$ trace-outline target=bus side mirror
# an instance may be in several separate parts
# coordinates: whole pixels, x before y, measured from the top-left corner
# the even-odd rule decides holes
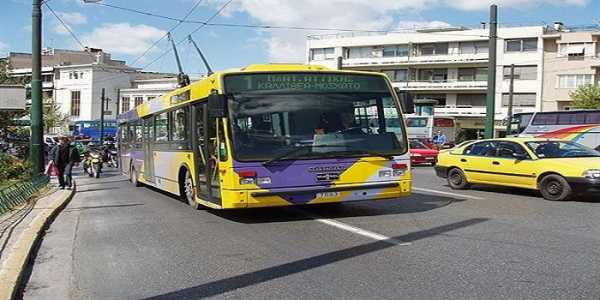
[[[225,110],[227,97],[224,95],[214,93],[216,94],[210,94],[208,97],[208,113],[209,117],[214,118],[221,118],[226,116],[226,114]]]
[[[400,100],[401,107],[404,114],[414,114],[415,112],[414,103],[413,99],[412,94],[406,91],[401,91],[397,88],[395,88],[395,90]]]

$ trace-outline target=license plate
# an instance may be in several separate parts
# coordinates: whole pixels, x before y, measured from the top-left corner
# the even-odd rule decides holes
[[[320,198],[331,198],[340,196],[340,192],[320,192],[322,193],[317,193],[317,197]]]
[[[432,157],[426,157],[426,160],[434,160],[434,158]]]

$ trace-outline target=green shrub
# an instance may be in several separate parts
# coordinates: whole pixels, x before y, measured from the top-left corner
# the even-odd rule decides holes
[[[26,179],[30,177],[31,164],[27,161],[22,161],[13,156],[4,153],[0,153],[0,183],[6,181],[13,180]]]

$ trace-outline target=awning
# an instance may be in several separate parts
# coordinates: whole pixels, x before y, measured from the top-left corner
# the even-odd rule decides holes
[[[569,44],[567,50],[567,54],[582,54],[584,53],[585,45],[586,44]]]

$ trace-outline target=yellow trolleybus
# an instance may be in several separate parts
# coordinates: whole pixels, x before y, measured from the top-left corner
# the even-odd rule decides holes
[[[215,73],[208,77],[143,104],[119,116],[119,141],[121,164],[123,171],[135,185],[146,184],[177,195],[194,207],[206,206],[221,209],[262,207],[367,200],[391,199],[409,196],[411,189],[410,160],[400,99],[385,75],[377,73],[333,70],[318,66],[294,65],[252,65],[245,68]],[[413,104],[406,96],[406,108]]]

